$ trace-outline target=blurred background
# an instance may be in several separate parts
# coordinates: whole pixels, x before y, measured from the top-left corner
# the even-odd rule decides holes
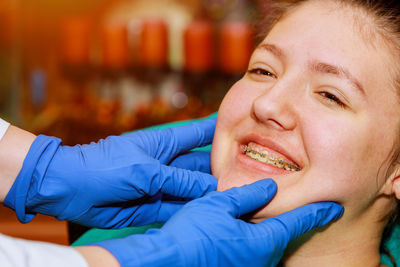
[[[136,129],[169,122],[203,117],[217,111],[221,100],[232,84],[242,76],[246,69],[251,52],[255,44],[254,22],[268,10],[268,4],[261,0],[146,0],[0,0],[0,117],[35,134],[46,134],[61,138],[66,146],[85,143]],[[45,216],[38,216],[30,223],[24,226],[18,223],[14,214],[4,207],[0,207],[0,232],[19,237],[68,244],[67,224]]]

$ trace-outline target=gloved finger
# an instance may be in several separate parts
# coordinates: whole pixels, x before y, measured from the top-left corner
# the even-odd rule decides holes
[[[343,213],[344,209],[342,206],[332,202],[321,202],[306,205],[272,218],[269,218],[255,225],[258,228],[264,228],[269,233],[279,233],[275,238],[275,243],[277,247],[285,248],[289,242],[315,227],[321,227],[334,220],[338,219]]]
[[[185,202],[181,201],[183,202],[162,202],[162,203],[159,209],[157,218],[157,222],[165,222],[180,209],[187,203]]]
[[[174,214],[188,202],[186,201],[179,200],[163,201],[160,200],[163,198],[162,194],[158,194],[155,196],[148,200],[150,201],[144,203],[133,211],[139,216],[132,216],[133,213],[129,214],[132,209],[133,208],[125,208],[123,212],[128,213],[124,216],[127,218],[134,217],[134,220],[130,221],[132,226],[138,226],[150,224],[160,222],[165,222]]]
[[[207,173],[211,173],[210,162],[210,152],[206,151],[193,151],[180,155],[172,160],[169,166],[178,167],[176,168],[186,169],[194,171],[199,171]]]
[[[136,206],[128,207],[130,206],[110,205],[112,206],[96,207],[92,207],[89,212],[83,214],[78,217],[73,219],[69,218],[68,221],[74,222],[88,227],[98,227],[103,228],[118,229],[134,225],[140,225],[136,223],[138,220],[138,216],[134,216],[137,212],[140,207]],[[83,220],[86,223],[82,223]]]
[[[156,192],[158,190],[165,194],[167,194],[178,197],[187,198],[197,198],[202,196],[209,192],[216,190],[217,184],[217,179],[213,176],[209,174],[196,171],[192,171],[164,165],[160,165],[160,171],[157,176],[158,182],[153,181],[152,184],[159,188],[152,188],[152,192]]]
[[[256,210],[264,206],[269,203],[276,193],[277,189],[276,183],[271,179],[262,179],[264,180],[257,181],[251,184],[245,185],[241,187],[235,187],[220,193],[219,196],[223,198],[216,202],[221,206],[225,206],[224,210],[228,211],[232,216],[238,218],[248,213]],[[214,195],[218,198],[217,194]]]
[[[177,155],[190,150],[194,148],[204,146],[212,143],[215,128],[216,120],[214,117],[213,119],[209,119],[179,127],[174,127],[161,130],[146,131],[138,132],[135,137],[137,141],[140,141],[138,144],[148,155],[158,160],[164,164],[168,163]]]

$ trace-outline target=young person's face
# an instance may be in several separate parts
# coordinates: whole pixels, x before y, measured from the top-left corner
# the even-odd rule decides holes
[[[247,74],[231,88],[221,104],[211,155],[212,172],[219,179],[218,190],[224,190],[266,178],[272,178],[278,183],[278,193],[269,205],[255,215],[254,220],[276,215],[308,203],[320,201],[334,201],[344,205],[346,217],[355,218],[367,209],[382,194],[391,152],[399,135],[400,106],[398,96],[392,84],[394,65],[387,48],[380,43],[377,35],[374,45],[354,22],[354,15],[348,10],[340,11],[332,4],[320,4],[316,1],[296,9],[275,25],[273,29],[253,53]],[[267,151],[271,155],[296,164],[301,169],[297,171],[285,170],[253,159],[242,152],[245,145],[260,152]],[[296,165],[283,164],[289,169]]]

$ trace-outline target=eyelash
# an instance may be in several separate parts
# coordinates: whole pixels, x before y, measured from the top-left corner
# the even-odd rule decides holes
[[[248,70],[248,73],[253,74],[259,75],[263,75],[268,76],[273,78],[277,78],[277,76],[269,71],[259,68],[256,68]]]
[[[332,94],[327,92],[320,92],[320,95],[324,97],[326,100],[327,101],[337,105],[338,106],[342,108],[345,108],[346,106],[339,98]],[[259,68],[256,68],[248,70],[248,73],[258,75],[263,75],[268,76],[272,78],[277,78],[277,76],[269,71]]]
[[[330,93],[326,92],[321,92],[320,95],[324,97],[325,97],[326,100],[332,103],[337,105],[342,108],[345,108],[346,106],[341,100],[334,95]]]

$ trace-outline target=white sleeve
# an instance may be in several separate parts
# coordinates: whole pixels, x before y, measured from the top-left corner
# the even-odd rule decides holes
[[[0,265],[3,267],[49,267],[68,267],[72,266],[77,267],[89,267],[81,254],[70,247],[46,243],[44,242],[31,241],[15,238],[13,238],[0,234]]]
[[[7,130],[10,125],[11,124],[5,121],[0,118],[0,140],[1,140]]]

